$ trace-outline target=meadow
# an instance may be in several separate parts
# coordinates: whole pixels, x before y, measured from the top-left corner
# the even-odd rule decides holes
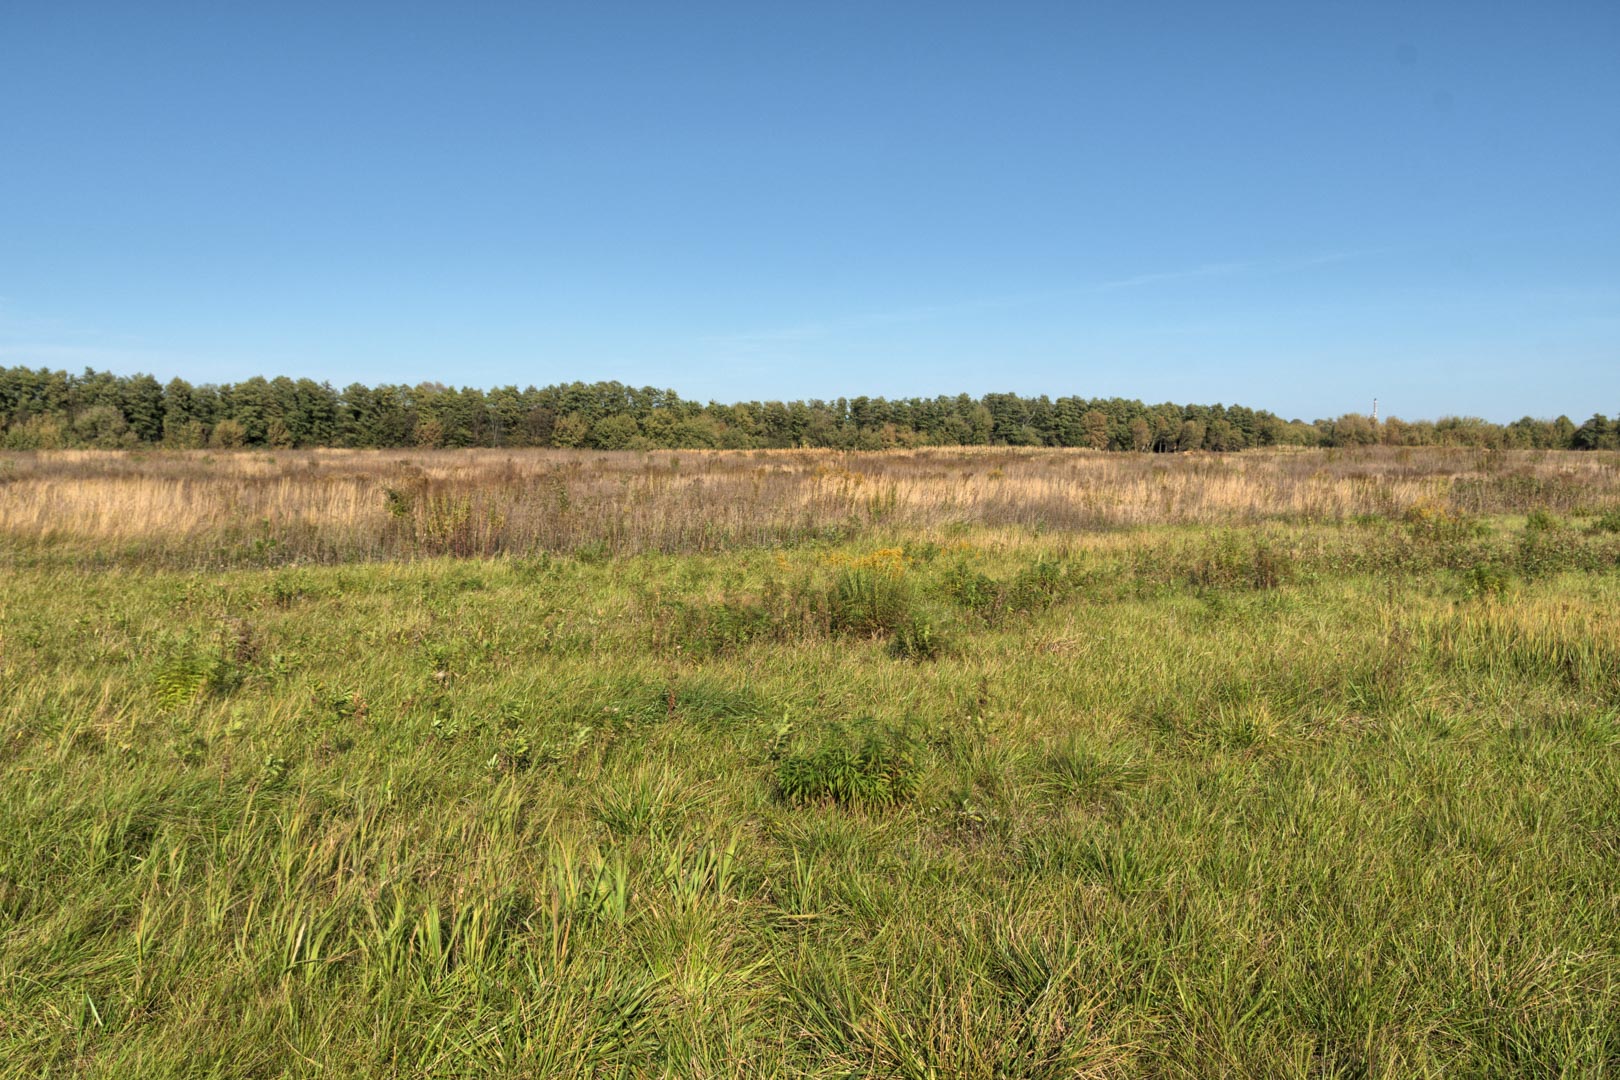
[[[1246,1077],[1609,1076],[1620,1064],[1620,453],[1371,448],[1179,456],[1020,450],[633,452],[519,451],[35,452],[0,459],[0,1076]]]

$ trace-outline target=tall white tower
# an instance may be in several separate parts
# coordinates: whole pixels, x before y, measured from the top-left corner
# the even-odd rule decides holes
[[[1378,399],[1375,397],[1373,404],[1371,419],[1374,424],[1377,424],[1378,420]]]

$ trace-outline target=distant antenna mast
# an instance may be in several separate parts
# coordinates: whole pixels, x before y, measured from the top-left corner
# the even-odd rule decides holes
[[[1378,421],[1378,399],[1375,397],[1373,404],[1371,420],[1376,425]]]

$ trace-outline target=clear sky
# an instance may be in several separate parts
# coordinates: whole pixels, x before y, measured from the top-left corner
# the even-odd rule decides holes
[[[1620,411],[1620,2],[1586,2],[986,3],[275,3],[257,4],[0,1],[0,362],[227,381],[255,374],[485,386],[610,378],[716,400],[1008,391],[1246,404],[1308,418],[1371,408],[1412,418],[1462,413],[1497,419]]]

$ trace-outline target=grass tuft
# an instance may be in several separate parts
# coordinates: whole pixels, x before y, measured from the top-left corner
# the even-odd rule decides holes
[[[775,779],[778,797],[795,807],[823,803],[852,807],[885,809],[910,800],[917,794],[922,772],[914,739],[895,729],[877,729],[869,725],[852,734],[838,729],[827,731],[815,747],[785,754],[777,762]]]

